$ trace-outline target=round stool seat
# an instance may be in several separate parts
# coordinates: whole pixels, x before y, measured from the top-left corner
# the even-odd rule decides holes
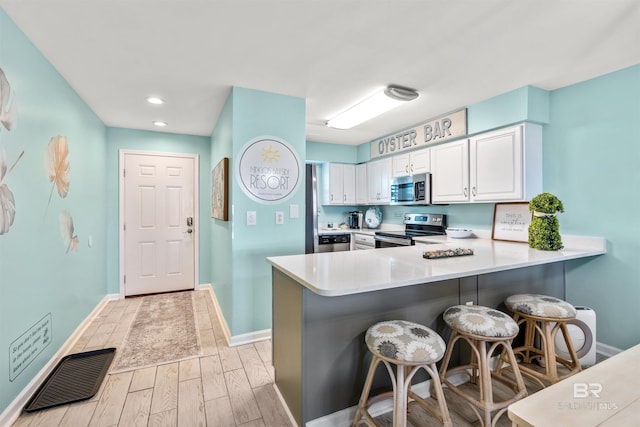
[[[449,308],[444,312],[443,317],[445,321],[450,328],[459,332],[490,338],[510,338],[516,336],[519,329],[517,323],[508,315],[498,310],[482,306],[457,305]]]
[[[437,362],[443,357],[445,349],[445,342],[436,332],[422,325],[402,320],[394,320],[377,323],[368,329],[365,336],[365,342],[372,353],[381,357],[411,364],[429,364]]]
[[[572,319],[576,317],[576,310],[574,306],[567,302],[557,298],[549,296],[534,294],[520,294],[510,296],[505,300],[505,304],[509,309],[515,313],[520,313],[545,318],[568,319]]]

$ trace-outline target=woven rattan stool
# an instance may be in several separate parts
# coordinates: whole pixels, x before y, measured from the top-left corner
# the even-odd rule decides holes
[[[505,305],[514,313],[514,319],[519,326],[524,324],[525,331],[524,344],[514,349],[514,353],[522,358],[520,365],[521,372],[535,379],[544,387],[559,381],[581,371],[581,364],[572,344],[567,328],[567,321],[574,319],[576,315],[576,310],[572,305],[560,299],[549,296],[533,294],[519,294],[508,297],[505,301]],[[559,330],[561,332],[567,347],[570,359],[566,359],[558,356],[555,350],[555,337]],[[544,372],[525,365],[533,363],[536,359],[544,365]],[[558,364],[567,368],[568,372],[560,374],[558,370]]]
[[[373,356],[352,426],[356,426],[364,423],[370,426],[378,426],[368,410],[371,405],[381,400],[392,398],[394,403],[393,427],[405,427],[407,423],[407,412],[410,405],[417,404],[437,419],[445,426],[452,426],[452,424],[439,379],[436,364],[444,355],[445,345],[443,340],[436,332],[419,324],[398,320],[377,323],[368,329],[365,336],[365,341]],[[437,405],[428,400],[423,399],[411,391],[411,380],[422,367],[431,377],[432,389],[437,400]],[[381,362],[386,366],[393,386],[393,391],[381,394],[372,398],[369,397],[376,369]],[[396,366],[395,373],[392,365]],[[409,404],[408,399],[413,399]]]
[[[442,316],[452,332],[440,371],[440,377],[442,384],[447,386],[447,390],[451,391],[469,403],[474,412],[484,427],[494,426],[498,419],[507,409],[508,405],[526,396],[527,391],[511,347],[511,340],[518,334],[518,326],[512,318],[501,311],[481,306],[458,305],[447,309]],[[455,346],[459,341],[467,342],[471,350],[471,363],[449,368],[449,366]],[[500,350],[511,364],[508,369],[512,373],[511,377],[506,377],[501,373],[491,372],[490,360],[493,354],[500,355]],[[506,400],[494,401],[492,379],[509,387],[514,392]],[[453,384],[451,376],[468,375],[471,383],[478,384],[479,393],[461,384]]]

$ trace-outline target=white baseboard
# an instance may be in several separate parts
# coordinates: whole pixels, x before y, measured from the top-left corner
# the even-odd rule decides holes
[[[608,358],[616,355],[617,354],[622,352],[623,350],[620,349],[612,346],[607,345],[603,343],[597,342],[596,345],[596,353],[604,356]]]
[[[91,323],[99,314],[109,301],[119,299],[119,294],[110,294],[105,296],[75,330],[65,342],[52,357],[34,377],[21,392],[7,407],[0,415],[0,426],[11,426],[16,420],[29,399],[41,384],[53,370],[61,358],[68,354]]]
[[[210,284],[200,284],[197,289],[201,290],[208,291],[212,300],[218,320],[222,327],[224,337],[228,345],[232,347],[270,339],[271,337],[271,329],[267,329],[234,336],[231,335],[229,328],[223,315],[212,285]]]
[[[277,396],[281,403],[292,425],[298,427],[297,421],[295,419],[293,415],[290,411],[279,389],[275,383],[273,383],[273,387],[275,391]]]

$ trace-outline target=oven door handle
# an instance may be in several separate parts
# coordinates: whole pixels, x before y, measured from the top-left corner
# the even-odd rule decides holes
[[[378,241],[394,244],[402,246],[411,246],[411,239],[396,238],[392,237],[384,236],[377,236],[377,234],[374,238]]]

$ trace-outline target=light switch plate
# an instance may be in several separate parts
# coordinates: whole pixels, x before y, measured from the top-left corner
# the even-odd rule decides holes
[[[284,212],[282,211],[276,211],[275,216],[275,223],[279,225],[283,224],[284,222]]]
[[[299,205],[297,204],[291,204],[290,207],[290,218],[293,219],[299,218]]]
[[[247,225],[250,226],[255,226],[257,222],[256,213],[256,211],[247,211],[247,215],[246,213],[247,219]]]

